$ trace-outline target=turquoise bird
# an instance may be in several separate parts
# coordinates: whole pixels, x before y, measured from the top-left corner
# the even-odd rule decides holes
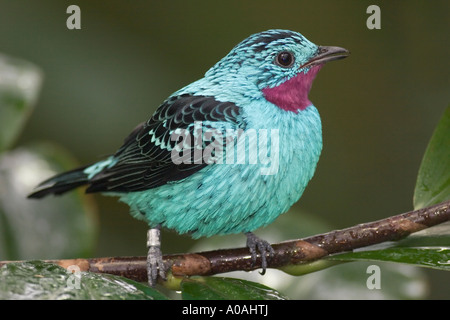
[[[269,224],[298,201],[314,173],[322,148],[321,120],[318,111],[308,97],[314,78],[326,62],[347,57],[350,53],[344,48],[316,45],[297,32],[276,29],[254,34],[237,45],[198,80],[175,92],[163,102],[149,120],[136,127],[115,154],[99,162],[57,175],[43,182],[28,197],[40,198],[49,194],[59,195],[76,187],[87,185],[86,193],[96,192],[116,196],[129,205],[132,216],[145,221],[149,226],[147,245],[149,249],[147,259],[149,284],[154,287],[159,276],[164,279],[166,272],[160,247],[160,228],[164,227],[195,238],[238,233],[247,235],[247,245],[254,263],[260,258],[263,273],[274,251],[268,242],[255,236],[252,231]]]

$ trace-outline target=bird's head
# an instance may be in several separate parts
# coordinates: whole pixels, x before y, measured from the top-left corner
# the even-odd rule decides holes
[[[312,104],[307,97],[317,73],[326,62],[347,57],[349,53],[346,49],[326,46],[318,46],[311,42],[299,33],[287,30],[269,30],[251,36],[240,43],[226,56],[207,72],[205,76],[213,82],[222,86],[228,84],[235,92],[251,98],[263,97],[280,108],[289,111],[297,112]]]

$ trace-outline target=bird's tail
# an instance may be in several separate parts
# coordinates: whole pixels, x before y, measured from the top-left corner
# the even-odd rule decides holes
[[[28,195],[28,198],[41,198],[49,194],[53,194],[58,195],[66,192],[71,190],[75,188],[86,184],[89,182],[88,175],[84,172],[87,167],[82,167],[76,169],[59,174],[55,176],[40,183],[32,193]]]

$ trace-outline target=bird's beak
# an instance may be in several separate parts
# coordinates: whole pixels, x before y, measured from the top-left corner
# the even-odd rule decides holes
[[[350,53],[349,51],[345,49],[340,47],[328,46],[319,46],[316,55],[315,55],[306,63],[299,68],[301,68],[310,67],[316,65],[323,64],[330,61],[346,58]]]

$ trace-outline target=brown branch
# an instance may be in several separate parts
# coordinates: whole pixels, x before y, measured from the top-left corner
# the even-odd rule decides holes
[[[278,268],[305,263],[312,262],[332,254],[347,252],[355,249],[388,241],[397,241],[413,233],[450,220],[450,200],[436,205],[369,223],[361,224],[348,228],[297,240],[288,241],[272,245],[275,252],[274,256],[268,260],[268,267],[273,268]],[[248,248],[237,248],[195,253],[166,255],[163,257],[166,265],[171,266],[172,274],[176,276],[211,275],[238,270],[249,271],[261,268],[260,256],[253,265]],[[83,271],[114,274],[142,282],[147,281],[146,262],[146,257],[111,257],[107,258],[56,260],[48,261],[66,268],[72,265],[77,265]],[[0,262],[0,265],[8,262]]]

